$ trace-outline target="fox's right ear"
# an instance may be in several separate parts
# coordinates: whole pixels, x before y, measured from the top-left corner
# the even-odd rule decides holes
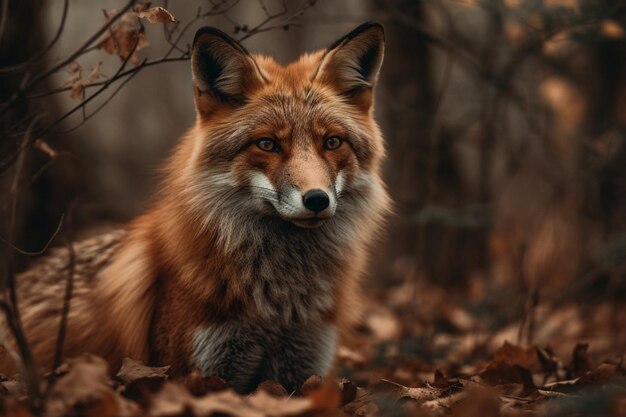
[[[385,36],[383,26],[374,22],[368,22],[359,26],[332,44],[325,52],[316,73],[315,78],[333,86],[353,103],[363,107],[369,109],[372,103],[373,91],[375,87],[384,56]]]
[[[209,115],[217,105],[226,104],[237,106],[245,101],[246,95],[263,84],[265,80],[253,57],[239,43],[217,28],[205,27],[198,30],[195,36],[193,44],[191,62],[197,110],[200,115]]]

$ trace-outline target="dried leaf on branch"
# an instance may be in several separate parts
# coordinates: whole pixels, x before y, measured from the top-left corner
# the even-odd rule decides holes
[[[137,17],[147,19],[151,24],[162,23],[174,23],[177,21],[173,15],[169,11],[162,7],[156,7],[141,11],[136,13]]]
[[[109,27],[107,36],[100,43],[97,47],[112,55],[118,55],[122,61],[128,60],[134,65],[138,65],[140,61],[138,51],[148,47],[149,43],[145,35],[144,30],[139,21],[139,19],[135,13],[130,12],[124,14],[119,21]],[[116,14],[116,10],[104,11],[105,18],[109,19]]]

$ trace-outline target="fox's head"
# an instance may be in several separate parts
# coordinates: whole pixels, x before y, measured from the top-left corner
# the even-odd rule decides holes
[[[325,49],[309,54],[286,66],[279,65],[271,58],[250,54],[236,41],[217,29],[207,27],[198,30],[193,43],[192,68],[197,116],[196,126],[178,152],[179,164],[185,166],[182,174],[197,214],[206,209],[217,215],[236,212],[250,220],[256,213],[304,228],[317,228],[341,216],[355,218],[369,205],[375,208],[382,205],[386,195],[379,175],[379,167],[383,154],[383,140],[373,117],[373,95],[384,52],[384,31],[380,24],[366,22]]]

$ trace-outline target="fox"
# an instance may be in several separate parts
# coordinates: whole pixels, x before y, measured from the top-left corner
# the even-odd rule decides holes
[[[150,365],[170,365],[170,376],[182,376],[196,368],[205,376],[219,376],[238,392],[251,392],[262,380],[275,380],[289,390],[297,390],[310,375],[326,376],[333,368],[338,344],[359,316],[362,278],[374,245],[383,230],[392,204],[380,172],[385,153],[383,136],[374,116],[374,94],[384,55],[385,35],[382,25],[370,21],[359,26],[324,49],[304,55],[284,66],[267,56],[249,53],[241,44],[219,29],[205,26],[197,31],[190,51],[196,118],[194,126],[184,135],[165,164],[160,187],[148,209],[123,228],[73,243],[73,259],[68,248],[57,248],[16,277],[18,305],[24,330],[39,368],[52,368],[67,279],[74,280],[62,351],[64,358],[89,353],[103,357],[115,368],[127,357]],[[0,327],[5,352],[0,360],[0,372],[16,371],[19,361],[6,323]]]

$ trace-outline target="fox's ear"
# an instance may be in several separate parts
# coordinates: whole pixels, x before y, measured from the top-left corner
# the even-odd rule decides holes
[[[359,104],[370,107],[372,98],[372,91],[376,84],[380,68],[382,64],[384,53],[385,36],[383,26],[377,23],[369,22],[359,26],[327,48],[316,74],[316,78],[321,81],[330,84],[344,94],[349,96]]]
[[[264,78],[253,57],[236,41],[218,29],[210,27],[205,27],[197,30],[193,44],[191,62],[197,109],[201,115],[210,113],[218,104],[225,103],[235,106],[244,102],[247,94],[257,88],[265,82]]]

